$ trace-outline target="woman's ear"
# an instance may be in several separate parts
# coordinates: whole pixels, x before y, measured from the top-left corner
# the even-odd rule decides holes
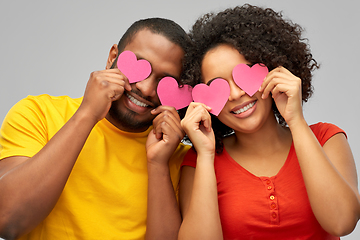
[[[109,54],[106,65],[106,69],[110,69],[116,59],[116,58],[118,55],[118,51],[117,44],[114,44],[111,48]]]

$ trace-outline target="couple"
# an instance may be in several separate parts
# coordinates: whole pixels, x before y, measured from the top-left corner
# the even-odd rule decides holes
[[[7,239],[241,239],[336,239],[353,231],[360,216],[360,208],[355,165],[345,132],[332,124],[320,123],[308,126],[302,114],[302,103],[307,101],[312,92],[312,71],[319,67],[302,39],[300,26],[282,19],[279,13],[249,5],[245,5],[214,14],[207,14],[197,20],[189,34],[172,21],[158,18],[136,21],[126,32],[117,45],[111,47],[105,70],[92,72],[83,97],[78,99],[45,95],[27,97],[15,105],[6,116],[0,132],[0,236]],[[157,83],[165,76],[172,76],[182,85],[210,84],[216,78],[226,79],[230,88],[229,98],[218,116],[210,114],[211,106],[196,102],[191,103],[184,113],[172,107],[161,105],[157,93]],[[238,64],[254,65],[259,62],[270,70],[258,91],[252,97],[235,83],[231,73]],[[128,80],[116,66],[117,58],[124,51],[132,51],[140,59],[145,59],[151,63],[151,73],[145,80],[130,84]],[[193,147],[180,143],[185,135],[192,143]]]

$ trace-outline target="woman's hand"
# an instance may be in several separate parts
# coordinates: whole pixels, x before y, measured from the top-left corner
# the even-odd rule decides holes
[[[194,102],[189,105],[186,114],[184,118],[181,122],[181,125],[185,132],[188,136],[192,142],[198,154],[202,154],[201,153],[214,155],[215,151],[215,139],[213,130],[211,126],[211,117],[209,112],[211,108],[201,103],[196,103]]]
[[[261,92],[263,92],[262,98],[264,99],[268,97],[271,92],[273,98],[280,113],[284,118],[290,128],[292,124],[304,119],[302,109],[302,96],[301,79],[292,74],[290,71],[283,67],[278,67],[270,72],[265,79],[259,90]]]

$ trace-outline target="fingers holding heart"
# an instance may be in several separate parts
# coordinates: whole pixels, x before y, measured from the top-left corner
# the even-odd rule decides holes
[[[146,146],[148,161],[151,162],[156,162],[162,164],[168,164],[170,157],[173,153],[185,134],[181,127],[180,118],[175,108],[167,106],[160,106],[150,112],[156,116],[153,121],[153,131],[150,132],[147,139]]]
[[[121,87],[121,91],[117,93],[121,95],[123,94],[124,90],[131,91],[132,88],[131,87],[129,82],[127,78],[121,74],[118,70],[115,72],[110,72],[110,70],[107,71],[109,72],[105,72],[103,77],[104,77],[102,84],[105,86],[109,86],[106,84],[114,85],[112,84],[116,84],[113,86],[117,86],[116,85]],[[114,68],[113,70],[115,70]]]
[[[194,102],[189,105],[186,114],[184,118],[181,122],[181,126],[182,126],[184,130],[191,140],[195,148],[199,154],[202,153],[213,154],[215,149],[215,139],[211,124],[211,116],[209,112],[211,108],[202,103],[196,103]]]
[[[98,121],[105,117],[111,105],[112,101],[119,99],[122,95],[125,90],[131,90],[131,87],[127,80],[121,73],[118,69],[107,69],[105,70],[92,72],[86,87],[83,99],[81,106],[81,110],[88,112],[88,115],[93,115],[97,121]]]
[[[283,67],[278,67],[272,71],[267,75],[260,88],[258,91],[263,92],[262,97],[263,99],[267,98],[270,93],[271,92],[274,99],[281,94],[285,93],[289,97],[297,96],[300,92],[301,97],[301,79],[292,74],[290,71]]]
[[[157,139],[164,139],[165,141],[170,140],[170,138],[174,137],[174,141],[175,140],[180,140],[179,141],[183,138],[185,134],[183,130],[182,129],[180,122],[180,118],[175,108],[167,106],[159,106],[158,108],[154,109],[151,113],[155,115],[157,115],[153,121],[153,131],[156,136]],[[175,138],[176,136],[178,138],[176,139]]]
[[[181,123],[182,127],[184,127],[189,130],[193,129],[194,130],[199,130],[199,125],[203,125],[204,129],[209,132],[211,131],[211,117],[209,113],[210,111],[211,113],[212,108],[202,103],[198,102],[192,102],[189,106],[186,113],[185,117]]]
[[[290,122],[294,119],[303,119],[302,108],[302,100],[301,83],[301,79],[292,74],[290,71],[282,67],[278,67],[269,73],[262,85],[259,91],[263,93],[262,98],[265,99],[269,96],[270,92],[280,113],[284,118],[288,125],[290,125]]]
[[[99,89],[102,91],[106,92],[106,95],[109,100],[114,101],[119,99],[123,94],[125,90],[130,91],[131,91],[131,87],[127,81],[125,80],[116,79],[115,77],[108,76],[102,78],[99,83]]]

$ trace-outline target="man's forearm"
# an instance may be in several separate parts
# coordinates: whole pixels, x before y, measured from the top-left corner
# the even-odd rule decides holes
[[[177,238],[178,233],[181,222],[180,212],[171,180],[169,168],[167,165],[163,165],[156,163],[148,163],[149,184],[148,191],[148,208],[146,240],[159,239],[164,239],[168,240]]]
[[[39,224],[52,210],[62,192],[78,156],[94,124],[86,120],[86,116],[79,113],[73,116],[36,155],[31,158],[19,157],[13,157],[0,161],[0,167],[1,171],[0,182],[0,236],[11,238],[20,236],[29,231]]]

